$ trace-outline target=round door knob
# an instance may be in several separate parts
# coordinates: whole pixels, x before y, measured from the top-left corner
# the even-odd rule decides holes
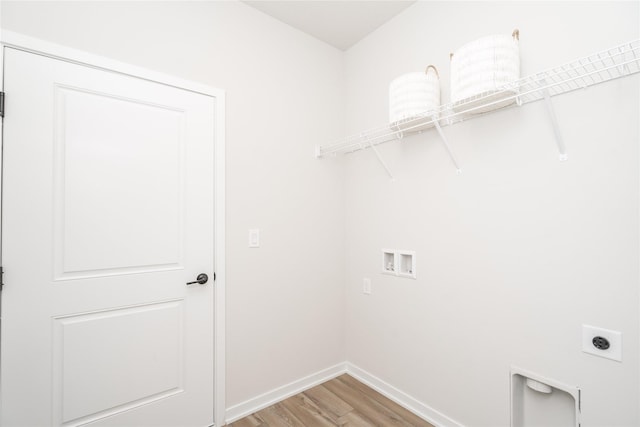
[[[208,279],[208,275],[203,273],[202,273],[197,276],[196,281],[189,282],[185,283],[188,285],[197,284],[195,283],[202,285],[207,283]]]

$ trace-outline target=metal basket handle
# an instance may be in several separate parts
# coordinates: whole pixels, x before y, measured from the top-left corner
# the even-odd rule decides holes
[[[439,80],[439,73],[437,69],[434,65],[428,65],[425,70],[425,74],[428,74],[428,72],[430,68],[434,70]]]

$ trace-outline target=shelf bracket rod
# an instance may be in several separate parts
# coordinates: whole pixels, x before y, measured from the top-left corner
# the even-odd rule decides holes
[[[391,180],[391,181],[395,181],[395,179],[391,171],[375,146],[371,141],[367,140],[366,141],[366,142],[373,151],[375,154],[378,160],[385,170],[386,172],[389,176]]]
[[[545,103],[550,120],[554,131],[555,137],[559,152],[559,161],[567,161],[568,157],[566,149],[555,112],[550,96],[548,89],[544,89],[542,92],[544,97]],[[542,79],[542,84],[546,86],[546,81]]]
[[[452,151],[447,139],[443,132],[439,123],[439,120],[437,116],[433,116],[433,122],[446,149],[453,163],[456,168],[456,174],[459,175],[463,172],[460,168],[455,156]]]

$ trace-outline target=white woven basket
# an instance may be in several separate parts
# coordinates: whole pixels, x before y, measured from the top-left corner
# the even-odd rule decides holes
[[[516,101],[513,95],[517,93],[517,89],[499,90],[499,88],[520,78],[519,39],[519,32],[516,28],[511,35],[495,35],[484,37],[464,45],[451,55],[451,99],[454,104],[453,109],[458,112],[474,108],[469,114],[481,113],[504,107]]]
[[[433,116],[440,105],[440,84],[438,71],[433,65],[429,65],[424,72],[414,72],[401,75],[391,82],[389,88],[389,116],[390,128],[402,131],[418,131],[433,126],[433,123],[423,124],[417,118]]]

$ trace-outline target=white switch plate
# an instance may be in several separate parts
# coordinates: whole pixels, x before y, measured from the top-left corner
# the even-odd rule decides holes
[[[259,248],[260,244],[259,231],[259,229],[249,229],[249,247],[252,248]]]
[[[367,278],[364,278],[363,281],[363,293],[367,295],[371,294],[371,279]]]
[[[582,342],[582,350],[583,352],[610,359],[622,362],[622,332],[610,330],[587,325],[583,325]],[[599,349],[593,345],[593,339],[598,336],[605,338],[609,341],[610,347],[605,350]]]

